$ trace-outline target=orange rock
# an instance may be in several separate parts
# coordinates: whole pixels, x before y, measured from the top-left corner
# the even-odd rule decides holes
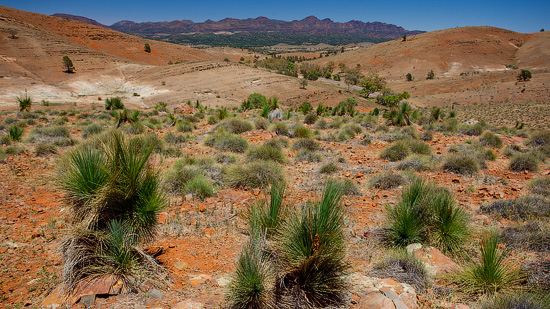
[[[206,209],[206,205],[202,204],[204,205],[200,205],[199,207],[199,211],[201,212],[204,212]]]

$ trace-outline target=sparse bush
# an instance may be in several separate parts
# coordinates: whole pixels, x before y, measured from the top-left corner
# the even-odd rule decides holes
[[[248,121],[243,119],[237,118],[228,118],[223,121],[221,125],[227,129],[230,133],[238,134],[243,133],[249,131],[253,129],[253,124]]]
[[[423,141],[432,141],[433,139],[433,132],[429,130],[426,130],[421,134],[420,139]]]
[[[216,191],[211,181],[201,174],[197,174],[190,180],[185,184],[185,193],[191,193],[194,197],[198,197],[200,200],[205,198],[214,196]]]
[[[482,135],[479,140],[480,144],[484,146],[488,146],[494,148],[502,148],[503,144],[502,140],[496,135],[493,133],[489,131],[485,131]]]
[[[94,123],[92,123],[83,129],[82,133],[82,137],[85,138],[87,138],[93,135],[95,135],[101,133],[104,129],[104,127],[98,124]]]
[[[355,123],[350,123],[346,124],[340,129],[352,138],[361,133],[362,131],[362,130],[361,126]]]
[[[310,130],[304,126],[300,125],[298,125],[294,127],[292,131],[292,135],[297,138],[307,138],[312,136],[312,134]]]
[[[487,299],[483,300],[481,304],[481,309],[496,309],[494,308],[503,309],[548,309],[550,302],[550,296],[546,295],[531,294],[524,292],[518,292],[520,293],[506,294],[499,294]]]
[[[17,97],[17,101],[19,106],[19,111],[22,112],[30,112],[32,101],[31,97],[26,94],[24,95],[26,96]]]
[[[223,177],[228,186],[235,188],[244,187],[246,186],[250,188],[266,188],[269,184],[274,183],[282,182],[284,179],[283,173],[281,167],[276,162],[270,161],[254,161],[244,164],[231,165],[224,169],[223,173]]]
[[[538,131],[534,133],[530,135],[530,136],[526,142],[527,145],[534,147],[546,146],[550,145],[550,131]]]
[[[270,124],[268,120],[264,118],[258,118],[254,121],[254,125],[257,130],[267,130]]]
[[[432,148],[427,144],[417,140],[407,140],[406,143],[412,153],[416,154],[425,155],[431,155],[432,153]]]
[[[478,292],[488,293],[492,294],[501,291],[517,288],[519,283],[522,278],[522,275],[519,269],[508,264],[505,261],[508,254],[508,250],[504,249],[499,246],[499,236],[497,231],[492,231],[484,236],[480,246],[481,260],[478,262],[471,262],[469,266],[455,276],[455,279],[461,287],[473,293]]]
[[[44,142],[42,142],[35,146],[35,152],[36,156],[45,156],[51,154],[57,154],[57,150],[56,146],[50,143]]]
[[[179,132],[192,132],[195,128],[193,124],[191,122],[187,121],[179,121],[176,126],[176,130]]]
[[[300,161],[315,162],[319,162],[322,160],[321,156],[318,152],[306,149],[299,150],[295,157],[295,160]]]
[[[337,172],[340,168],[337,163],[333,162],[329,162],[329,163],[323,165],[320,169],[320,173],[327,174],[331,174]]]
[[[503,229],[501,237],[506,246],[509,248],[520,250],[526,250],[538,252],[550,252],[550,228],[549,224],[542,221],[532,221],[522,225],[507,227]]]
[[[189,135],[185,134],[175,134],[171,132],[169,132],[165,134],[163,138],[166,143],[171,144],[176,144],[180,145],[186,143],[193,138]]]
[[[8,134],[0,136],[0,145],[10,145],[12,141],[9,135]]]
[[[247,154],[247,160],[251,161],[256,160],[268,160],[277,162],[282,163],[286,162],[286,158],[281,148],[276,146],[273,146],[269,144],[263,144],[263,145],[250,149]]]
[[[4,149],[5,154],[9,156],[15,155],[19,155],[25,152],[26,150],[24,147],[20,146],[9,146]]]
[[[380,158],[391,161],[392,162],[399,161],[405,159],[411,152],[407,142],[403,141],[399,141],[395,142],[381,151],[380,155]]]
[[[402,174],[390,172],[386,172],[372,176],[369,180],[369,187],[377,189],[388,190],[405,184],[406,181]]]
[[[205,141],[205,144],[214,148],[221,151],[229,151],[239,153],[245,152],[248,148],[248,143],[246,139],[238,135],[234,134],[227,133],[225,132],[219,131],[208,137]]]
[[[398,164],[397,167],[398,170],[411,170],[417,172],[435,170],[437,164],[433,158],[429,156],[417,155],[413,155],[408,157]]]
[[[177,194],[184,195],[186,186],[188,182],[198,175],[204,176],[201,170],[196,166],[190,164],[184,159],[175,162],[173,166],[165,173],[163,181],[163,185],[167,191],[173,194]]]
[[[523,153],[524,151],[519,145],[515,144],[510,144],[505,147],[502,153],[503,155],[507,157],[511,157],[515,154],[519,153]]]
[[[304,123],[307,124],[312,125],[310,124],[315,124],[318,119],[319,118],[317,114],[313,113],[310,113],[306,115],[304,119]]]
[[[69,129],[64,126],[55,126],[53,127],[37,127],[32,130],[29,135],[27,139],[27,143],[50,142],[57,146],[65,146],[74,145],[74,140],[70,139],[71,135]]]
[[[483,126],[479,123],[477,123],[473,125],[465,125],[459,126],[458,130],[462,133],[469,136],[477,136],[481,135],[483,131]]]
[[[114,98],[109,98],[105,100],[105,109],[107,110],[111,110],[124,109],[124,105],[122,102],[121,98],[117,97],[112,97]]]
[[[481,205],[480,209],[483,213],[496,214],[508,219],[517,220],[526,220],[544,217],[550,217],[550,209],[548,205],[550,202],[547,198],[539,195],[528,195],[516,199],[500,200],[487,204]]]
[[[303,150],[316,151],[320,149],[320,144],[316,141],[314,139],[308,138],[299,138],[294,142],[292,146],[292,150]]]
[[[512,156],[510,160],[509,167],[511,171],[519,172],[527,170],[528,171],[538,171],[540,162],[536,156],[531,153],[520,153]]]
[[[289,136],[290,134],[288,127],[285,122],[275,122],[272,126],[271,130],[273,131],[278,135]]]
[[[327,128],[328,126],[328,122],[323,118],[319,118],[315,123],[314,128],[319,130],[323,130]]]
[[[213,115],[210,115],[207,119],[207,124],[212,125],[217,124],[220,120],[217,116]]]
[[[550,176],[543,176],[536,178],[529,182],[528,187],[531,193],[541,195],[547,197],[545,198],[550,198]]]
[[[443,169],[452,172],[459,174],[463,174],[470,175],[475,173],[479,171],[480,167],[478,161],[474,158],[464,153],[453,153],[455,154],[450,154],[446,156],[442,166]]]
[[[400,282],[403,282],[412,285],[416,291],[421,292],[425,291],[428,283],[428,273],[425,264],[413,255],[401,250],[393,254],[393,256],[387,257],[380,262],[375,264],[369,274],[371,276],[381,278],[392,278]]]
[[[137,135],[144,133],[146,129],[145,128],[141,123],[130,123],[132,124],[125,125],[121,128],[126,134]]]
[[[268,145],[274,147],[282,148],[286,148],[290,146],[289,145],[288,139],[287,139],[280,137],[278,138],[272,138],[264,142],[264,145]]]

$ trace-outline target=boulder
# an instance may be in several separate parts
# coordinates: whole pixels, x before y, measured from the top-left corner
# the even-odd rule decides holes
[[[420,244],[416,243],[410,245],[406,248],[409,253],[413,255],[425,264],[429,274],[433,276],[454,272],[460,269],[460,266],[449,258],[436,248],[432,247],[424,247]]]

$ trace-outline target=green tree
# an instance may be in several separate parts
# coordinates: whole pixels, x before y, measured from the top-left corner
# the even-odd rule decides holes
[[[364,94],[366,98],[368,98],[370,94],[383,89],[386,87],[386,83],[385,79],[381,77],[376,73],[372,73],[367,76],[363,77],[363,78],[360,83],[360,84],[363,89],[361,92]]]
[[[302,80],[301,78],[299,82],[300,84],[300,88],[302,89],[306,89],[306,87],[308,84],[308,80],[304,78],[302,78]]]
[[[407,35],[405,33],[402,38],[402,40],[404,43],[407,39]]]
[[[520,73],[518,74],[517,79],[519,81],[529,81],[532,77],[532,75],[530,71],[529,70],[521,69]]]
[[[149,43],[145,43],[144,46],[144,51],[148,53],[151,53],[151,48]]]
[[[432,69],[429,73],[428,71],[427,78],[425,79],[429,80],[434,79],[435,75]]]
[[[407,81],[413,81],[414,78],[413,77],[411,73],[407,73],[406,78]]]
[[[65,67],[65,72],[68,73],[74,73],[75,68],[72,61],[68,56],[64,56],[62,60],[63,64],[64,69]]]

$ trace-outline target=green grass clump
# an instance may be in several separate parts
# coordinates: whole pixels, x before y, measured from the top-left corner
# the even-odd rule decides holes
[[[11,126],[8,132],[8,134],[9,138],[13,141],[20,141],[21,137],[23,133],[23,129],[16,126]]]
[[[227,129],[230,133],[239,134],[249,131],[253,129],[253,124],[248,121],[243,119],[237,118],[228,118],[223,121],[221,125]]]
[[[446,156],[442,166],[443,169],[452,172],[459,174],[463,174],[470,175],[475,173],[479,171],[480,167],[478,162],[475,158],[463,153],[453,153],[455,154],[450,154]]]
[[[483,126],[479,123],[472,125],[463,125],[458,127],[459,132],[469,136],[478,136],[482,134],[483,130]]]
[[[75,142],[71,139],[71,134],[68,128],[64,126],[55,126],[53,127],[37,127],[32,130],[28,136],[26,141],[29,143],[50,142],[57,146],[65,146],[74,145]]]
[[[314,139],[308,138],[300,138],[295,141],[292,146],[292,150],[301,150],[316,151],[320,149],[320,144],[316,141]]]
[[[405,184],[406,180],[401,174],[397,173],[390,172],[386,172],[371,177],[369,180],[369,186],[372,188],[384,190],[388,190]]]
[[[6,145],[6,146],[11,144],[12,141],[9,135],[8,134],[0,136],[0,145]]]
[[[357,134],[363,133],[361,132],[363,131],[360,125],[356,123],[348,123],[344,125],[343,125],[341,129],[341,131],[348,135],[350,138],[354,138]]]
[[[542,294],[531,294],[523,292],[517,292],[519,293],[505,294],[498,294],[486,299],[481,302],[481,309],[496,309],[494,308],[503,309],[546,309],[550,308],[550,296]]]
[[[426,155],[430,155],[432,154],[432,150],[431,146],[421,141],[410,139],[412,140],[407,140],[406,143],[413,154]]]
[[[531,193],[533,194],[537,194],[550,198],[550,176],[541,176],[534,179],[529,182],[528,187]]]
[[[163,139],[167,144],[174,145],[182,145],[188,142],[193,138],[191,135],[187,134],[177,134],[170,132],[169,132],[164,135]]]
[[[345,260],[345,247],[343,223],[345,211],[340,202],[342,192],[337,182],[329,181],[325,187],[320,201],[307,203],[301,210],[289,216],[289,220],[282,226],[281,235],[276,246],[280,254],[282,273],[279,278],[275,295],[294,308],[323,307],[342,304],[347,287],[345,279],[349,267]]]
[[[502,139],[495,134],[490,131],[485,131],[479,139],[480,144],[484,146],[486,146],[494,148],[501,148],[503,147],[503,143]]]
[[[258,233],[262,235],[266,235],[271,238],[279,233],[279,228],[286,218],[285,216],[288,215],[288,211],[287,206],[284,201],[285,185],[284,183],[272,183],[270,191],[270,199],[263,198],[254,203],[250,204],[247,210],[246,219],[249,225],[250,233],[252,235]]]
[[[526,143],[529,146],[535,147],[546,146],[550,145],[550,131],[537,131],[530,135]]]
[[[81,144],[66,153],[60,162],[58,179],[60,188],[64,191],[71,225],[71,234],[64,238],[61,248],[63,255],[63,283],[72,289],[80,281],[111,275],[121,279],[124,285],[131,280],[141,282],[146,280],[154,285],[162,280],[164,273],[152,258],[139,249],[143,243],[153,241],[158,223],[157,216],[167,202],[160,188],[160,178],[157,171],[148,161],[155,145],[144,146],[138,143],[133,143],[118,130],[111,130],[90,142]]]
[[[325,174],[332,174],[338,171],[340,168],[338,164],[334,162],[330,162],[325,164],[320,168],[320,173]]]
[[[403,247],[416,242],[432,244],[444,252],[457,252],[462,246],[470,234],[469,221],[467,214],[463,209],[456,205],[456,202],[448,190],[436,187],[433,183],[427,183],[420,179],[415,179],[412,184],[404,189],[401,198],[394,207],[387,207],[387,218],[388,226],[386,236],[387,241],[394,246]]]
[[[105,128],[102,126],[98,124],[92,123],[84,128],[82,132],[82,136],[83,138],[87,138],[91,136],[96,135],[102,132]]]
[[[499,246],[499,236],[497,231],[492,231],[483,236],[480,246],[480,251],[481,259],[477,262],[471,261],[469,266],[455,276],[455,279],[462,288],[470,292],[475,293],[479,292],[493,294],[499,292],[513,289],[517,287],[523,276],[519,269],[507,264],[505,260],[508,255],[508,250],[504,249]]]
[[[315,124],[318,119],[319,118],[317,114],[313,113],[310,113],[305,116],[304,121],[305,124],[309,124],[310,125]]]
[[[272,138],[264,142],[264,145],[269,145],[273,147],[281,148],[287,148],[289,147],[289,143],[288,139],[281,137],[277,138]]]
[[[207,124],[212,125],[216,124],[220,122],[220,120],[217,116],[213,115],[210,115],[207,119]]]
[[[380,158],[393,162],[402,160],[406,158],[411,152],[411,151],[406,141],[396,141],[391,145],[382,150],[380,154]]]
[[[274,131],[277,135],[288,136],[290,135],[290,132],[286,123],[282,122],[276,122],[272,124],[271,131]]]
[[[273,183],[278,183],[283,181],[284,179],[282,168],[275,162],[271,161],[259,161],[261,160],[242,164],[237,164],[226,167],[223,172],[223,178],[227,185],[234,188],[244,187],[255,188],[264,188]]]
[[[263,145],[250,149],[247,153],[247,160],[251,161],[256,160],[269,160],[277,162],[282,163],[286,162],[286,158],[281,148],[270,144],[263,144]]]
[[[306,149],[302,149],[296,154],[295,159],[297,161],[317,162],[320,162],[322,159],[321,155],[317,152]]]
[[[216,190],[214,186],[211,181],[204,176],[200,174],[196,174],[194,177],[185,184],[185,193],[191,193],[194,197],[198,197],[199,199],[203,199],[209,197],[215,196]]]
[[[325,118],[319,118],[315,123],[314,128],[320,130],[324,130],[328,128],[328,123]]]
[[[509,167],[511,171],[519,172],[527,170],[528,171],[536,171],[539,169],[540,161],[536,156],[531,153],[520,153],[512,156],[510,160]]]

